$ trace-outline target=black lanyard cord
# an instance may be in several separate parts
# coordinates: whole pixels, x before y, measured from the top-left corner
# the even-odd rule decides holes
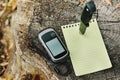
[[[72,71],[71,66],[71,62],[68,62],[69,59],[65,60],[64,62],[57,64],[56,65],[54,68],[55,72],[60,75],[63,76],[68,76]]]

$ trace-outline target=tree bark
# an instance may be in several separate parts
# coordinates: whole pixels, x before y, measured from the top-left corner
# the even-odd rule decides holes
[[[97,72],[92,74],[84,75],[86,76],[76,77],[75,75],[72,68],[71,69],[72,73],[69,75],[65,77],[56,74],[54,70],[53,69],[54,65],[50,60],[45,51],[39,42],[37,37],[39,32],[44,29],[50,27],[54,28],[58,33],[62,39],[64,43],[65,43],[62,32],[60,26],[77,22],[80,22],[80,16],[82,12],[85,3],[81,4],[78,1],[74,0],[64,0],[66,1],[60,0],[37,0],[33,1],[29,0],[18,0],[18,5],[17,12],[14,14],[17,15],[13,17],[13,23],[12,23],[14,27],[16,44],[16,51],[13,55],[10,61],[10,63],[6,72],[6,74],[10,73],[13,78],[14,76],[16,80],[22,80],[18,78],[21,77],[28,76],[24,78],[31,78],[35,79],[34,75],[35,76],[38,75],[44,80],[94,80],[119,80],[120,78],[120,28],[120,10],[113,7],[120,1],[115,1],[113,2],[113,6],[109,6],[103,1],[99,0],[95,1],[98,11],[98,19],[97,17],[98,24],[106,46],[109,55],[113,66],[112,68],[102,71]],[[96,14],[92,17],[96,18]],[[68,61],[70,65],[71,64],[69,59]]]

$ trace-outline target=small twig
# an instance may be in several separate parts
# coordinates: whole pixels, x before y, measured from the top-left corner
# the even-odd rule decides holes
[[[6,6],[7,8],[8,6],[8,0],[5,0]]]
[[[98,22],[102,22],[113,23],[120,23],[120,20],[116,21],[108,21],[98,20]]]

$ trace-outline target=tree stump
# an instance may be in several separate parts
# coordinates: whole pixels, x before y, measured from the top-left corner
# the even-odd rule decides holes
[[[69,76],[64,79],[73,80],[110,80],[115,80],[120,79],[120,70],[119,72],[120,67],[119,58],[120,52],[119,47],[120,49],[120,13],[119,9],[116,9],[115,11],[115,5],[120,2],[119,1],[115,1],[113,2],[113,6],[109,6],[103,1],[97,0],[99,1],[95,1],[95,3],[97,7],[98,13],[98,17],[97,19],[99,26],[102,35],[108,52],[108,54],[110,57],[111,61],[113,65],[114,66],[110,69],[83,76],[79,77],[75,77],[74,73],[72,72]],[[39,31],[43,30],[43,29],[48,27],[52,27],[58,32],[64,42],[64,40],[63,35],[61,31],[60,26],[77,22],[81,21],[80,20],[80,16],[83,9],[85,3],[81,5],[79,1],[71,0],[64,0],[66,1],[60,0],[55,0],[57,1],[52,0],[46,1],[48,0],[42,0],[38,1],[36,0],[35,3],[36,3],[32,18],[31,17],[31,22],[29,26],[29,31],[31,40],[35,46],[43,51],[44,51],[40,45],[38,45],[39,43],[37,37],[37,33],[38,35]],[[93,17],[97,17],[96,13]],[[48,61],[47,61],[48,63],[50,62]],[[73,71],[73,69],[71,70]]]
[[[35,78],[35,76],[39,76],[42,78],[39,80],[43,79],[48,80],[119,80],[120,78],[120,28],[120,10],[115,8],[114,6],[119,2],[120,2],[119,0],[113,2],[113,6],[107,6],[105,2],[100,0],[96,1],[95,2],[96,5],[98,10],[98,18],[95,13],[94,17],[97,17],[97,19],[100,30],[102,35],[109,55],[113,66],[112,68],[83,76],[77,77],[75,75],[72,68],[71,69],[72,73],[69,75],[65,77],[56,74],[54,70],[53,69],[54,65],[50,60],[45,51],[42,47],[38,40],[38,33],[45,28],[52,27],[56,30],[61,37],[64,43],[65,43],[62,32],[60,26],[73,23],[80,22],[80,16],[86,2],[82,3],[76,0],[33,0],[35,1],[27,0],[18,0],[18,8],[14,18],[13,16],[13,23],[16,39],[15,37],[16,43],[16,52],[12,57],[6,73],[10,73],[15,79],[20,80],[22,80],[18,78],[21,77],[22,79],[31,80],[30,78],[36,79]],[[68,62],[71,64],[69,58]],[[48,59],[45,58],[47,57]]]

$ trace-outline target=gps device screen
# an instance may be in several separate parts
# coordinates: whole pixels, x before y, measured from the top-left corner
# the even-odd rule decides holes
[[[53,39],[47,42],[46,43],[46,44],[49,49],[53,54],[53,56],[56,56],[64,52],[65,50],[58,39],[57,38],[53,38]]]

